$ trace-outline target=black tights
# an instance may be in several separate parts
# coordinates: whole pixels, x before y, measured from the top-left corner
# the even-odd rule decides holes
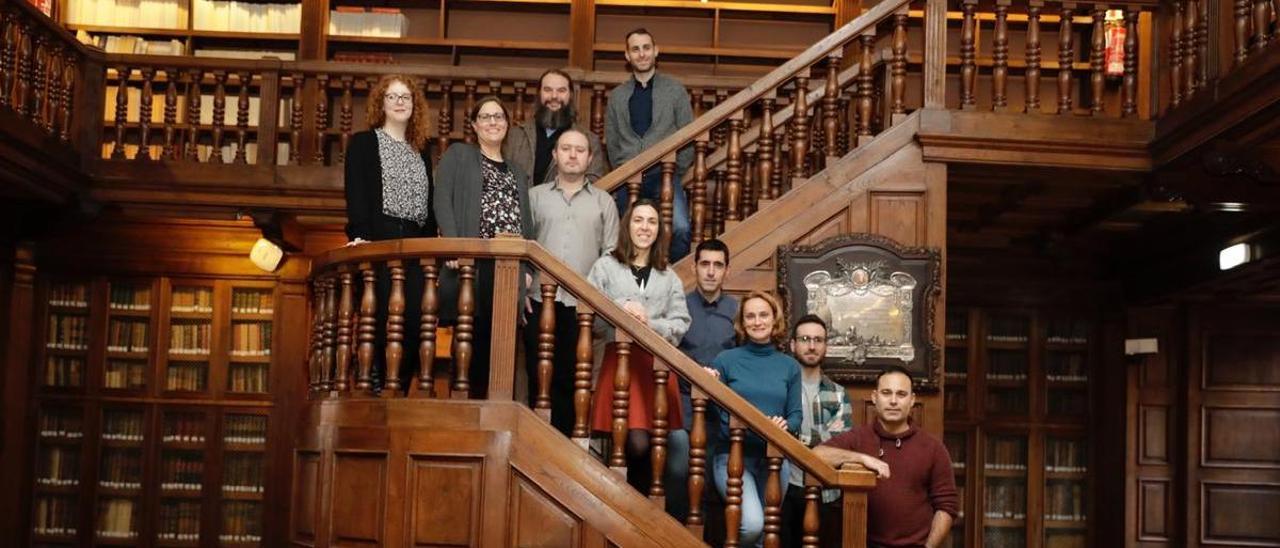
[[[627,482],[643,494],[648,494],[652,479],[650,452],[650,431],[633,429],[628,432],[625,451],[627,458]]]

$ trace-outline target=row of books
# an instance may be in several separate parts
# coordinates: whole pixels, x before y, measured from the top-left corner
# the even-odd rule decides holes
[[[232,336],[233,344],[230,354],[234,356],[270,356],[272,343],[271,339],[272,331],[272,324],[268,321],[257,321],[253,322],[232,322]]]
[[[36,475],[39,479],[39,483],[47,485],[77,485],[80,474],[80,450],[54,446],[46,448],[42,451],[43,457],[37,465]]]
[[[261,505],[255,502],[239,501],[226,501],[223,508],[222,531],[218,539],[224,542],[261,542]]]
[[[273,294],[268,290],[237,290],[233,292],[231,310],[234,313],[263,314],[268,314],[273,312]]]
[[[944,394],[944,409],[948,412],[964,412],[967,406],[967,394],[961,390],[955,390],[949,389]]]
[[[186,28],[187,12],[185,0],[70,0],[67,5],[66,21],[72,24],[102,26],[140,27],[174,29]]]
[[[240,112],[238,99],[239,79],[229,78],[223,89],[227,94],[222,118],[223,128],[232,129],[237,127]],[[215,96],[213,86],[202,86],[200,98],[198,124],[211,127],[214,123]],[[126,87],[126,104],[125,121],[134,123],[141,122],[142,88]],[[150,119],[152,129],[164,129],[166,93],[160,91],[152,95]],[[190,123],[187,86],[182,84],[175,98],[174,123],[181,125]],[[116,85],[105,89],[104,98],[103,121],[112,125],[116,120],[119,89]],[[259,126],[261,115],[261,97],[251,91],[246,110],[248,127],[255,128]],[[292,97],[285,97],[280,100],[277,127],[289,127],[293,101]],[[197,311],[190,309],[182,310],[174,307],[175,311]],[[174,306],[183,306],[175,301]]]
[[[54,306],[77,307],[88,307],[88,286],[85,284],[55,284],[50,287],[48,303]]]
[[[73,535],[77,534],[76,525],[77,521],[76,512],[79,502],[74,498],[62,496],[38,496],[35,502],[35,514],[33,532],[38,535]]]
[[[1025,351],[993,350],[988,353],[988,358],[987,369],[988,375],[995,374],[1021,374],[1025,378],[1028,368],[1028,357]]]
[[[201,507],[199,502],[179,501],[166,501],[165,504],[160,505],[157,536],[160,540],[183,541],[198,541],[200,536]]]
[[[1078,319],[1059,319],[1050,319],[1048,323],[1046,341],[1050,343],[1079,344],[1088,343],[1092,326],[1091,322]]]
[[[998,528],[986,527],[983,533],[983,548],[1024,548],[1028,545],[1024,528]]]
[[[1045,363],[1047,374],[1052,381],[1054,376],[1063,377],[1085,377],[1087,374],[1087,368],[1084,354],[1077,352],[1048,352],[1045,358]]]
[[[338,35],[372,37],[401,38],[408,34],[409,24],[408,20],[399,8],[376,7],[367,9],[359,6],[339,6],[335,9],[331,10],[328,31],[329,35]]]
[[[992,437],[987,440],[985,468],[989,470],[1026,470],[1027,448],[1025,439],[1016,439]]]
[[[258,393],[265,393],[268,389],[268,366],[261,364],[236,364],[229,370],[228,389],[233,392]]]
[[[177,287],[172,290],[171,301],[171,312],[212,312],[213,300],[213,289],[208,287]]]
[[[131,441],[142,441],[144,430],[143,426],[144,418],[142,412],[124,411],[105,412],[102,430],[102,438],[108,440]]]
[[[180,56],[185,54],[186,47],[183,41],[177,39],[161,40],[149,40],[140,36],[132,35],[92,34],[82,29],[77,31],[76,38],[81,43],[100,49],[106,53]]]
[[[203,483],[204,462],[200,453],[179,453],[177,454],[167,454],[161,465],[161,489],[170,490],[200,490]]]
[[[267,425],[267,417],[262,415],[230,415],[226,420],[223,436],[226,443],[247,444],[264,444],[266,439]]]
[[[121,539],[135,538],[137,534],[136,528],[137,524],[134,518],[135,501],[131,499],[110,499],[100,503],[98,510],[97,535],[104,538]]]
[[[209,163],[213,155],[214,148],[208,144],[198,144],[195,162],[204,163]],[[276,161],[277,165],[289,165],[290,143],[281,141],[277,146],[277,154]],[[221,148],[221,163],[228,164],[235,158],[236,146],[229,138]],[[257,158],[258,144],[249,141],[245,147],[247,165],[254,165],[258,163]],[[123,147],[125,158],[131,160],[138,157],[139,145],[132,143],[126,143]],[[154,144],[149,146],[148,151],[152,159],[163,159],[163,145]],[[110,159],[115,144],[108,141],[103,143],[102,159]],[[179,159],[186,159],[185,154],[179,150]]]
[[[88,343],[87,329],[88,325],[88,317],[81,315],[55,314],[49,314],[47,344],[48,348],[64,350],[82,350],[87,349]]]
[[[82,385],[82,376],[85,369],[85,359],[76,357],[49,356],[46,361],[44,385],[51,387],[78,387]]]
[[[985,490],[985,505],[983,514],[986,518],[999,519],[1025,519],[1026,487],[1019,481],[989,481]]]
[[[151,285],[112,284],[110,288],[109,303],[110,308],[116,310],[149,310],[151,306]]]
[[[207,364],[203,362],[170,362],[167,367],[166,380],[166,390],[177,391],[203,391],[206,386],[206,378]]]
[[[192,354],[201,355],[209,353],[211,347],[212,325],[206,322],[198,323],[175,323],[170,326],[171,330],[169,344],[169,354]]]
[[[985,396],[986,408],[989,414],[1000,414],[1025,415],[1029,409],[1028,396],[1025,388],[989,388]]]
[[[164,429],[162,436],[162,442],[175,442],[202,443],[206,441],[205,431],[207,423],[204,416],[199,414],[169,414],[165,416]]]
[[[146,352],[148,348],[148,323],[144,320],[127,320],[113,318],[110,322],[108,331],[107,350],[114,352]]]
[[[283,4],[231,1],[203,0],[192,0],[193,26],[195,30],[227,31],[269,33],[299,33],[301,16],[301,3]]]
[[[968,329],[968,314],[964,311],[959,310],[949,312],[946,317],[945,336],[947,340],[953,340],[962,341],[967,339]]]
[[[227,492],[240,492],[261,493],[263,489],[263,458],[253,454],[228,455],[224,462],[223,483],[223,490]]]
[[[105,363],[104,378],[104,387],[119,389],[139,389],[145,387],[146,362],[139,360],[124,360],[110,359]]]
[[[273,57],[282,61],[292,61],[296,59],[296,53],[292,51],[265,50],[232,49],[220,48],[204,48],[194,50],[191,54],[195,57],[242,59],[262,59]]]
[[[332,57],[332,61],[340,63],[386,64],[396,64],[395,58],[392,54],[385,52],[335,52]]]
[[[968,356],[967,349],[963,348],[947,348],[945,356],[946,372],[966,372],[968,368]]]
[[[38,422],[38,431],[41,437],[48,438],[79,439],[83,437],[83,419],[81,415],[66,409],[46,409],[41,412]]]
[[[137,449],[106,448],[102,454],[99,475],[99,484],[105,487],[127,489],[141,487],[142,465],[141,455]]]
[[[987,380],[1002,381],[1026,381],[1028,376],[1024,373],[989,373],[985,376]]]
[[[1046,531],[1044,548],[1084,548],[1088,547],[1087,536],[1083,531],[1073,530],[1067,531],[1057,530],[1050,530]]]
[[[1069,388],[1051,388],[1047,394],[1047,410],[1049,414],[1061,416],[1070,416],[1083,415],[1087,413],[1089,404],[1086,390]]]
[[[1023,317],[1012,317],[992,316],[989,321],[989,330],[985,340],[995,342],[1024,342],[1028,341],[1029,325],[1027,318]]]
[[[1052,472],[1086,472],[1087,453],[1085,445],[1079,441],[1049,438],[1046,443],[1045,452],[1046,470]]]
[[[1083,492],[1083,486],[1081,482],[1075,481],[1070,482],[1054,481],[1046,484],[1046,499],[1045,518],[1050,520],[1073,521],[1085,521],[1087,517],[1087,508]]]

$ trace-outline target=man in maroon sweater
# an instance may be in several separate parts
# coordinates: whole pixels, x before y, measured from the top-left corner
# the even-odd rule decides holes
[[[860,465],[878,474],[878,484],[868,495],[867,538],[869,547],[938,547],[946,537],[958,512],[959,498],[955,487],[950,457],[942,442],[910,422],[909,417],[914,401],[914,392],[908,371],[892,365],[878,376],[872,398],[878,417],[870,427],[860,426],[827,441],[815,449],[815,453],[827,463],[837,468],[850,463]]]

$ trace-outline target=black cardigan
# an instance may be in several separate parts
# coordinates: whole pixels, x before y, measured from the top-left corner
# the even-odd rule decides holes
[[[381,239],[379,228],[384,220],[394,219],[383,213],[382,190],[382,173],[377,138],[372,129],[353,134],[349,143],[346,156],[344,182],[348,221],[346,228],[348,240],[359,238],[370,241]],[[429,152],[424,150],[420,153],[428,176],[428,217],[424,230],[425,235],[434,236],[439,233],[434,207],[435,182],[432,173],[433,168]]]

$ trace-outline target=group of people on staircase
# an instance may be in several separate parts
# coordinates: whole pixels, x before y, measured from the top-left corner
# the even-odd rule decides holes
[[[467,115],[476,143],[455,143],[444,152],[433,174],[427,139],[424,93],[413,78],[389,74],[371,90],[367,110],[368,130],[353,135],[346,154],[345,182],[349,246],[377,240],[422,237],[489,238],[509,236],[535,240],[631,315],[701,365],[769,417],[777,427],[799,437],[830,465],[856,464],[875,472],[882,480],[869,497],[868,537],[874,546],[937,546],[949,531],[958,501],[947,451],[936,438],[919,430],[909,417],[915,395],[906,371],[891,369],[882,374],[871,396],[877,419],[867,427],[855,425],[846,389],[822,374],[827,326],[816,316],[801,317],[789,329],[781,303],[768,292],[752,292],[740,303],[722,290],[729,263],[729,247],[716,239],[701,241],[693,255],[698,287],[688,294],[670,265],[690,252],[688,205],[678,178],[691,164],[691,150],[678,152],[671,236],[660,218],[661,170],[656,166],[644,171],[639,196],[633,201],[625,187],[612,196],[592,184],[612,165],[621,165],[693,120],[688,93],[677,80],[656,71],[658,49],[650,32],[638,28],[626,35],[625,56],[633,76],[610,92],[604,142],[578,123],[570,74],[548,69],[539,80],[539,100],[533,117],[512,129],[510,112],[496,95],[479,99]],[[629,482],[647,493],[654,389],[653,356],[638,345],[629,346],[630,392],[626,448]],[[680,521],[688,515],[690,387],[685,381],[667,383],[668,401],[681,403],[668,412],[667,511]],[[764,439],[750,433],[745,441],[740,540],[744,547],[763,542],[765,480],[768,473]],[[476,260],[471,396],[482,399],[487,391],[494,269],[493,260]],[[574,344],[555,345],[549,397],[552,425],[567,435],[573,429]],[[800,546],[804,506],[803,473],[783,464],[783,546]],[[609,342],[597,373],[591,428],[604,433],[612,428],[612,387],[619,356],[619,344]],[[728,412],[713,408],[709,421],[708,459],[718,495],[726,495],[730,436]],[[410,262],[406,270],[405,348],[416,348],[422,278],[420,267]],[[576,300],[562,289],[554,296],[555,341],[577,341]],[[822,495],[823,545],[840,545],[840,492],[829,490]],[[453,263],[440,273],[441,318],[453,318],[458,275]],[[524,329],[530,400],[537,394],[538,329]],[[378,326],[385,325],[391,282],[384,268],[377,276]],[[529,290],[522,323],[537,326],[540,292]],[[418,369],[416,352],[405,352],[402,379]],[[386,334],[379,328],[376,343],[382,348]],[[525,274],[524,290],[534,281]]]

